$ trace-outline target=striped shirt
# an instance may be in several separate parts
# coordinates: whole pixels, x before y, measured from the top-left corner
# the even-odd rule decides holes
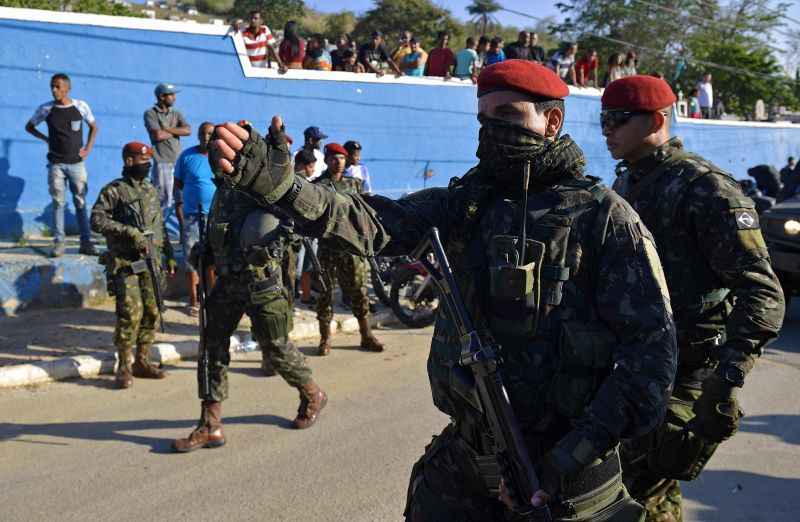
[[[267,66],[267,46],[275,47],[277,43],[269,28],[264,25],[259,28],[258,32],[254,34],[250,28],[248,27],[242,31],[242,35],[250,62],[252,66],[266,68]]]

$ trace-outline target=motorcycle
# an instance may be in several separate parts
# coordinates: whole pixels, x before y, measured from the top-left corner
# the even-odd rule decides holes
[[[405,262],[396,268],[392,282],[390,296],[391,306],[395,314],[402,323],[413,328],[421,328],[433,324],[439,304],[438,295],[430,274],[421,262]]]
[[[380,256],[368,257],[370,267],[370,274],[373,290],[379,301],[387,307],[391,307],[390,290],[391,292],[391,284],[396,267],[400,258]]]

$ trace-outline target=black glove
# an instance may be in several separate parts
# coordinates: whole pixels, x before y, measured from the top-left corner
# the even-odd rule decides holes
[[[695,415],[689,426],[692,432],[708,442],[717,443],[724,441],[734,435],[738,429],[740,420],[745,414],[739,407],[737,396],[738,388],[724,376],[729,367],[723,365],[702,383],[702,394],[695,403],[693,408]]]
[[[260,201],[264,201],[271,204],[276,202],[288,192],[294,181],[294,177],[291,167],[290,155],[284,131],[270,132],[266,140],[249,125],[245,123],[244,127],[251,134],[233,162],[234,172],[225,176],[226,183],[233,187],[243,191]],[[216,166],[218,155],[216,148],[212,147],[209,152],[209,161],[214,172],[219,170]]]

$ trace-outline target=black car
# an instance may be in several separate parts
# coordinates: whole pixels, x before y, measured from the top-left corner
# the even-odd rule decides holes
[[[773,268],[780,280],[787,298],[800,293],[800,196],[796,196],[775,205],[760,216],[761,228],[769,250]]]

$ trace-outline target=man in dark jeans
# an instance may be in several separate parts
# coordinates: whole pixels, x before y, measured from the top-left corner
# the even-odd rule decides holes
[[[185,137],[191,135],[191,129],[181,112],[174,108],[177,90],[174,85],[166,83],[160,83],[155,89],[156,104],[144,113],[144,123],[150,137],[154,152],[151,176],[151,181],[158,191],[163,218],[166,222],[174,204],[173,195],[180,198],[181,192],[173,194],[175,163],[181,152],[180,137]]]
[[[64,213],[66,187],[67,183],[72,193],[79,226],[81,242],[80,253],[93,256],[98,254],[92,242],[85,202],[87,191],[87,174],[84,161],[91,151],[96,138],[97,126],[89,105],[80,100],[70,98],[71,81],[67,75],[59,73],[52,76],[49,86],[54,100],[40,105],[25,127],[27,132],[48,144],[48,176],[49,192],[52,198],[54,247],[50,256],[59,257],[65,253],[65,236]],[[87,144],[83,146],[83,124],[84,120],[89,128]],[[48,130],[47,136],[35,128],[42,122],[46,122]]]

